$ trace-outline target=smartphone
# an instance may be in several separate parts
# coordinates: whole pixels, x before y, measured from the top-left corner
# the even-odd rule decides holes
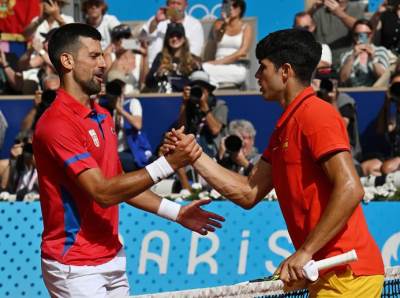
[[[121,45],[124,49],[131,50],[138,50],[140,48],[140,44],[138,43],[137,39],[122,39],[122,41]]]
[[[182,12],[179,10],[174,8],[168,7],[166,10],[166,15],[168,19],[178,20],[182,18],[183,16]]]
[[[228,17],[230,16],[231,12],[231,1],[227,0],[225,2],[224,0],[221,8],[221,12],[222,12]]]
[[[361,44],[368,44],[369,41],[368,34],[363,32],[361,33],[359,33],[358,36],[358,43]]]

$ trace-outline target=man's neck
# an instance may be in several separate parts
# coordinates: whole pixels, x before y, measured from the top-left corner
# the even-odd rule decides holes
[[[287,87],[283,92],[282,99],[281,97],[280,103],[284,110],[285,109],[296,99],[296,98],[300,93],[304,91],[308,86],[306,86],[302,84],[295,82],[297,83],[288,83]]]
[[[75,83],[75,84],[67,82],[63,82],[62,84],[61,82],[61,88],[63,89],[70,95],[80,103],[85,106],[89,108],[91,107],[90,104],[90,96],[82,90],[80,86],[79,85]]]

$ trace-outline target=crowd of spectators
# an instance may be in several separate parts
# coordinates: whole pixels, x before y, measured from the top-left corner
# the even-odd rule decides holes
[[[82,21],[96,28],[102,35],[101,43],[106,63],[104,91],[98,97],[99,103],[108,109],[114,120],[119,143],[119,154],[124,170],[129,172],[143,167],[154,158],[155,152],[148,142],[143,124],[143,113],[140,101],[135,95],[145,92],[157,92],[161,93],[182,92],[182,104],[174,127],[185,126],[186,132],[195,134],[204,151],[223,165],[244,175],[248,174],[259,155],[254,145],[255,130],[251,123],[243,119],[229,122],[228,105],[213,94],[216,89],[230,88],[245,89],[250,67],[249,53],[254,37],[254,28],[244,20],[246,5],[245,0],[222,0],[221,5],[221,15],[211,26],[210,33],[206,39],[201,21],[187,14],[188,0],[167,0],[147,22],[134,30],[127,24],[121,23],[116,16],[108,14],[108,6],[104,0],[84,0],[82,4]],[[394,102],[399,106],[397,96],[400,92],[398,57],[400,41],[400,0],[384,0],[372,17],[366,13],[365,4],[358,1],[340,0],[315,0],[308,10],[295,14],[292,27],[310,31],[321,44],[323,49],[313,85],[321,98],[333,104],[342,115],[347,127],[353,151],[353,159],[361,176],[379,176],[398,171],[400,167],[400,146],[397,125],[397,114],[390,115],[390,105]],[[39,15],[33,18],[21,32],[28,42],[27,51],[18,57],[0,49],[0,78],[4,78],[2,94],[35,94],[34,106],[21,123],[21,136],[29,136],[40,113],[54,100],[60,81],[48,55],[48,43],[53,33],[58,27],[75,21],[72,16],[64,15],[63,8],[70,0],[40,0]],[[381,86],[387,87],[386,99],[377,123],[377,134],[388,141],[389,153],[385,155],[380,152],[366,153],[362,150],[358,129],[356,104],[354,99],[344,92],[339,92],[339,87],[358,87]],[[1,189],[16,192],[19,188],[34,187],[35,183],[29,181],[35,177],[32,171],[35,159],[29,158],[29,137],[17,137],[8,159],[0,161]],[[177,176],[182,188],[191,189],[189,182],[200,179],[191,171],[180,171]]]

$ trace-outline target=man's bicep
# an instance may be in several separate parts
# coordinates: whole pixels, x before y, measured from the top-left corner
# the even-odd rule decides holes
[[[325,173],[333,184],[341,185],[352,181],[357,182],[359,178],[356,172],[352,159],[352,157],[349,151],[338,151],[323,157],[321,160],[321,165]]]
[[[271,164],[266,161],[262,158],[256,163],[249,176],[249,184],[254,194],[255,198],[257,202],[264,198],[273,188],[272,173],[272,168]]]
[[[100,187],[104,187],[106,181],[100,169],[98,168],[92,168],[84,170],[76,176],[77,183],[78,183],[80,187],[94,198],[95,198],[98,193],[99,193],[99,189]]]

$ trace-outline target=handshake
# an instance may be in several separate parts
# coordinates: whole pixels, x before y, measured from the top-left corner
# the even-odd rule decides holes
[[[199,144],[197,143],[193,134],[184,135],[184,128],[183,126],[178,129],[173,129],[169,132],[165,134],[163,144],[160,149],[161,154],[164,156],[174,171],[189,164],[192,164],[202,155],[203,151]]]

